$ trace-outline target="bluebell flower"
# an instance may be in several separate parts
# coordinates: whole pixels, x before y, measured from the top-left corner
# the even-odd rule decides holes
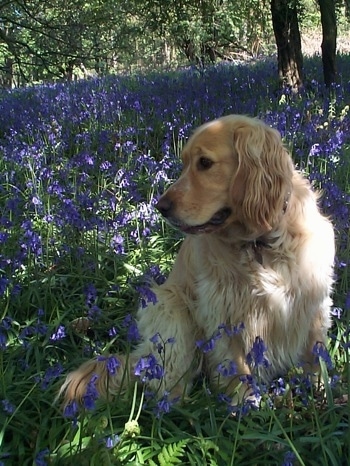
[[[155,280],[156,284],[161,285],[166,281],[166,276],[162,273],[160,268],[159,265],[154,265],[150,266],[148,271],[145,276],[146,278],[147,279]]]
[[[4,331],[0,328],[0,350],[6,350],[8,338]]]
[[[234,361],[230,360],[227,360],[221,363],[217,366],[217,370],[221,376],[222,375],[224,377],[231,377],[237,374],[237,367]]]
[[[324,362],[325,362],[328,369],[332,369],[333,367],[333,363],[332,363],[330,355],[323,342],[317,342],[314,346],[312,350],[312,352],[315,356],[315,362],[318,362],[320,357]]]
[[[33,328],[34,329],[34,333],[38,335],[44,336],[47,334],[48,326],[39,319],[38,318],[37,322]]]
[[[163,343],[163,342],[161,339],[159,332],[158,332],[155,334],[150,338],[149,339],[157,348],[158,353],[161,354],[164,348]]]
[[[105,444],[108,449],[114,448],[120,441],[120,437],[117,434],[113,434],[109,436],[105,439]]]
[[[340,319],[343,313],[343,309],[342,309],[338,307],[333,307],[332,306],[331,311],[332,316],[338,319]]]
[[[10,415],[14,413],[15,409],[15,407],[9,400],[5,399],[4,398],[1,402],[3,410],[5,413]]]
[[[155,293],[149,286],[143,285],[136,285],[135,288],[138,293],[140,296],[141,308],[146,308],[147,307],[149,303],[156,304],[157,302],[157,297]]]
[[[52,341],[57,341],[62,339],[66,337],[65,326],[60,324],[56,331],[51,336],[49,340]]]
[[[100,170],[103,171],[109,171],[111,169],[112,165],[108,160],[101,162],[100,165]]]
[[[215,348],[215,342],[222,337],[220,330],[216,331],[209,340],[197,340],[196,343],[197,348],[199,348],[203,353],[207,353],[211,351]]]
[[[162,339],[158,331],[154,336],[149,339],[155,346],[157,348],[157,352],[160,354],[162,354],[165,350],[165,345],[170,344],[174,344],[176,340],[174,339],[176,338],[172,337],[169,338],[165,341]]]
[[[8,278],[4,277],[0,277],[0,296],[3,296],[6,292],[7,289],[10,282]]]
[[[21,228],[25,231],[22,237],[22,241],[21,246],[22,250],[26,252],[32,252],[36,256],[41,256],[42,252],[42,243],[41,238],[32,228],[32,222],[29,220],[27,220],[22,223]]]
[[[95,304],[92,304],[88,309],[87,316],[89,320],[93,321],[97,321],[100,317],[102,313],[102,311],[100,307]]]
[[[35,458],[35,465],[38,466],[47,466],[48,464],[46,460],[45,459],[49,454],[49,449],[45,448],[47,449],[41,450],[43,451],[38,452]]]
[[[164,392],[163,396],[160,398],[156,404],[156,406],[154,409],[155,414],[158,419],[164,414],[166,414],[170,412],[173,405],[177,403],[179,399],[179,397],[172,399],[169,398],[170,393],[168,392]]]
[[[109,355],[110,356],[99,356],[96,358],[100,361],[106,361],[106,366],[108,371],[110,375],[115,375],[117,371],[117,370],[120,366],[120,363],[117,358],[113,355]]]
[[[85,302],[87,307],[89,308],[93,305],[94,305],[97,298],[97,292],[96,288],[94,284],[90,283],[91,284],[88,284],[84,290],[85,298]]]
[[[124,241],[123,237],[119,234],[115,234],[112,238],[110,242],[110,245],[113,251],[117,254],[124,254]]]
[[[294,375],[296,376],[291,377],[290,382],[291,387],[294,389],[296,395],[300,396],[301,401],[304,406],[307,406],[309,401],[309,394],[312,387],[312,381],[310,375],[304,375],[300,376]]]
[[[253,375],[249,374],[245,375],[243,375],[239,377],[239,379],[242,383],[246,384],[249,388],[247,395],[254,397],[256,398],[254,399],[260,399],[262,394],[262,393],[266,392],[266,388],[267,388],[262,382],[258,383],[258,380]]]
[[[350,291],[349,291],[346,296],[345,301],[345,309],[348,311],[350,311]]]
[[[219,325],[218,329],[223,329],[227,336],[231,337],[234,335],[240,334],[244,329],[245,328],[244,323],[236,324],[238,325],[226,324],[223,323]]]
[[[218,396],[218,400],[221,402],[223,402],[229,405],[231,405],[232,401],[232,398],[227,395],[228,394],[223,393],[219,393]]]
[[[280,466],[291,466],[295,465],[296,457],[295,453],[291,451],[289,451],[285,453],[282,465]]]
[[[63,412],[63,416],[69,418],[76,418],[77,415],[79,410],[78,403],[74,400],[75,401],[71,401],[68,405],[66,405]]]
[[[122,327],[127,328],[127,340],[130,342],[135,342],[139,341],[141,337],[138,328],[137,324],[135,320],[131,314],[127,314],[122,323]]]
[[[141,357],[135,366],[134,372],[137,377],[138,375],[143,383],[147,382],[154,379],[161,380],[164,375],[164,370],[162,366],[158,362],[156,358],[153,354],[149,354],[151,355],[145,357]]]
[[[61,375],[63,371],[63,367],[60,363],[54,364],[56,365],[51,366],[47,369],[46,370],[42,378],[41,379],[41,384],[40,382],[41,389],[46,390],[50,383]]]
[[[256,409],[257,407],[255,402],[251,400],[244,401],[244,402],[239,404],[233,403],[233,401],[231,397],[224,393],[219,393],[218,396],[218,401],[223,403],[226,405],[228,413],[236,415],[243,416],[247,415],[251,409]]]
[[[272,383],[270,388],[275,395],[278,396],[284,395],[285,391],[286,391],[285,380],[281,377],[280,377]]]
[[[109,337],[113,338],[117,336],[118,335],[118,331],[113,325],[108,331],[108,333]]]
[[[42,205],[42,202],[39,197],[34,195],[32,198],[32,201],[33,205],[38,206]]]
[[[248,354],[246,359],[248,364],[253,367],[260,367],[258,366],[268,367],[270,364],[268,360],[265,356],[265,352],[267,351],[267,347],[265,346],[264,342],[260,336],[256,337],[255,341],[251,350]]]
[[[338,375],[336,374],[331,377],[330,385],[332,388],[336,387],[341,380],[341,377]]]
[[[99,394],[96,388],[96,382],[98,379],[98,375],[94,374],[91,378],[87,385],[86,392],[83,396],[82,399],[83,406],[88,410],[93,410],[95,407],[95,401],[99,398]]]

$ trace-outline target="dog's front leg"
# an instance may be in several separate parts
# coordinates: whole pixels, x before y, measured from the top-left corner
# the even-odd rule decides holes
[[[252,389],[248,380],[251,373],[250,368],[247,362],[242,339],[239,334],[231,337],[223,336],[217,343],[213,352],[209,354],[209,367],[213,386],[224,391],[224,393],[232,398],[232,404],[235,405],[242,403],[247,398],[252,396]]]
[[[84,404],[92,397],[96,398],[100,396],[104,398],[118,393],[136,382],[147,383],[159,398],[166,392],[171,398],[180,397],[187,392],[198,369],[199,362],[195,361],[196,345],[196,331],[188,307],[188,300],[177,287],[166,284],[155,288],[157,302],[138,312],[138,325],[141,336],[141,343],[128,355],[117,354],[106,356],[98,356],[84,363],[77,369],[69,374],[60,389],[58,397],[63,396],[64,407],[73,402]]]
[[[136,349],[134,354],[140,358],[152,353],[157,359],[163,374],[161,380],[154,379],[149,381],[151,388],[161,396],[166,392],[173,398],[185,395],[191,387],[193,379],[198,372],[200,363],[196,357],[196,340],[198,336],[198,330],[191,316],[190,308],[193,304],[178,286],[170,281],[155,289],[158,302],[138,311],[138,322],[139,330],[143,338],[142,344]]]

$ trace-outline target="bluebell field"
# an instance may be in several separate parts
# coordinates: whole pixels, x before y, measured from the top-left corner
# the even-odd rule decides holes
[[[349,336],[349,275],[350,135],[350,58],[343,56],[338,58],[340,82],[329,91],[322,86],[321,58],[308,59],[305,64],[306,86],[298,96],[278,88],[276,64],[269,60],[247,65],[222,65],[202,70],[192,68],[170,73],[115,77],[66,84],[60,83],[0,92],[0,464],[52,464],[65,440],[73,438],[78,421],[75,410],[63,416],[58,405],[53,403],[58,387],[65,374],[87,358],[105,351],[126,351],[139,337],[133,314],[138,305],[145,306],[155,298],[148,286],[149,280],[164,281],[181,239],[178,233],[167,228],[154,209],[158,196],[179,173],[181,148],[193,129],[205,121],[230,113],[236,113],[259,117],[280,131],[297,165],[323,192],[321,207],[332,219],[336,228],[338,248],[336,262],[337,284],[334,297],[334,318],[336,328],[331,336],[330,354],[333,359],[334,377],[348,377],[349,369],[344,370]],[[172,408],[165,396],[151,412],[156,420]],[[121,430],[106,436],[106,449],[112,449],[118,443]],[[144,361],[139,375],[144,378],[152,364]],[[283,379],[275,383],[275,392],[284,392]],[[292,457],[295,453],[288,451],[275,454]],[[111,370],[117,370],[117,363],[111,359]],[[96,407],[93,395],[88,407]],[[225,405],[226,400],[222,397],[218,404]]]

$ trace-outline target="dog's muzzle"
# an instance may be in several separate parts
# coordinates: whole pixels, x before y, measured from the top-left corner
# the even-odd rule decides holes
[[[155,206],[165,219],[174,227],[179,229],[185,233],[189,234],[193,234],[208,233],[213,231],[219,227],[223,225],[232,212],[230,208],[223,208],[218,211],[211,217],[209,221],[203,224],[197,225],[189,225],[183,222],[173,215],[173,209],[174,205],[172,201],[169,200],[165,197],[159,199],[159,201]]]

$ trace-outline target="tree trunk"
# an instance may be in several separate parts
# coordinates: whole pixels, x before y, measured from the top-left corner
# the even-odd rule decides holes
[[[318,0],[320,8],[322,31],[323,36],[321,48],[322,50],[322,57],[324,80],[326,86],[329,87],[336,81],[337,74],[336,65],[336,47],[337,31],[335,7],[335,0]]]
[[[4,73],[3,86],[10,89],[13,87],[13,60],[11,57],[7,56],[5,59],[4,69]]]
[[[303,66],[303,59],[301,49],[301,40],[299,28],[297,9],[297,0],[271,0],[271,10],[274,33],[276,41],[278,56],[278,73],[283,86],[287,86],[296,91],[302,86],[303,82],[302,70]]]

